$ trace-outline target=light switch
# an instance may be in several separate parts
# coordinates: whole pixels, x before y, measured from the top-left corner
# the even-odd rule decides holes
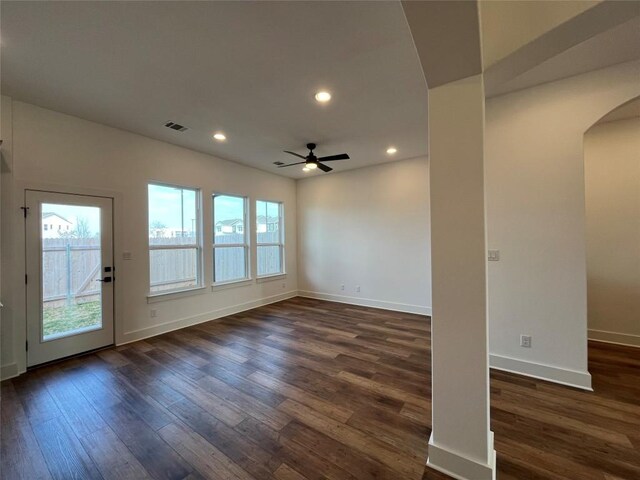
[[[498,250],[488,250],[488,260],[491,261],[499,261],[500,259],[500,251]]]

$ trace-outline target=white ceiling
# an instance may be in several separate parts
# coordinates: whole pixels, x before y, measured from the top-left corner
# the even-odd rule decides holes
[[[305,152],[304,144],[316,141],[318,156],[347,152],[353,159],[330,164],[338,171],[427,154],[427,92],[421,68],[400,2],[2,2],[1,6],[2,56],[2,93],[24,101],[284,175],[303,177],[300,167],[277,169],[272,162],[297,160],[281,150]],[[334,99],[327,105],[319,105],[312,97],[321,88],[331,91]],[[182,134],[162,125],[171,119],[190,128]],[[212,132],[222,129],[229,139],[224,144],[211,141]],[[389,145],[397,146],[398,152],[392,159],[384,152]]]

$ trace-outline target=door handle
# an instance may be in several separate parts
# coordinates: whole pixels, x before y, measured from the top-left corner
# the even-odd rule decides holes
[[[101,282],[108,283],[112,282],[112,277],[106,277],[103,279],[97,279],[97,281]]]

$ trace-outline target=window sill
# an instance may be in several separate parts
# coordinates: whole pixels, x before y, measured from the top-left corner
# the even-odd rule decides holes
[[[256,278],[256,282],[259,283],[274,281],[287,278],[287,274],[285,273],[281,273],[277,274],[262,276]]]
[[[244,279],[225,282],[213,283],[211,286],[211,290],[214,291],[222,290],[239,287],[246,286],[252,284],[254,280],[251,278],[247,278],[249,279]]]
[[[184,290],[172,291],[155,293],[147,295],[147,302],[148,304],[166,301],[201,294],[206,292],[206,287],[200,286]]]

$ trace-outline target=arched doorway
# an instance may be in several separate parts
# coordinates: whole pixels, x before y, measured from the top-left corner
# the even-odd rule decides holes
[[[587,238],[587,283],[588,327],[589,339],[604,342],[640,347],[640,97],[636,97],[612,110],[587,130],[584,137],[586,234]]]

